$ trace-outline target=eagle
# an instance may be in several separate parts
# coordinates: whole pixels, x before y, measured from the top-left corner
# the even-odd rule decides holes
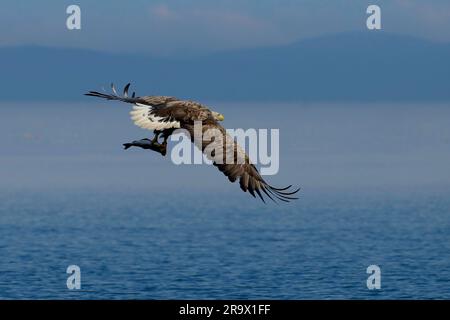
[[[217,168],[232,182],[239,180],[240,188],[245,192],[249,192],[254,198],[259,197],[265,204],[265,196],[275,202],[280,201],[287,202],[298,199],[295,195],[300,189],[291,189],[292,185],[282,188],[276,188],[268,184],[262,177],[243,149],[229,136],[224,127],[219,124],[225,117],[221,114],[211,110],[206,106],[195,101],[183,100],[170,96],[136,96],[134,91],[130,97],[128,93],[130,82],[124,87],[122,96],[118,94],[114,84],[111,84],[112,94],[90,91],[84,95],[125,102],[133,105],[133,109],[130,113],[132,119],[136,125],[144,129],[153,131],[154,135],[152,139],[147,138],[123,144],[125,150],[131,147],[138,147],[155,151],[165,156],[167,151],[167,140],[176,129],[184,129],[190,134],[191,140],[205,154],[205,149],[212,141],[211,137],[207,137],[203,134],[211,129],[218,130],[223,137],[223,153],[214,156],[224,157],[231,156],[235,160],[230,163],[226,161],[217,161],[217,157],[210,159]],[[194,140],[194,123],[200,121],[202,125],[202,140],[196,144]],[[159,142],[160,135],[164,141]],[[239,159],[244,161],[237,161]]]

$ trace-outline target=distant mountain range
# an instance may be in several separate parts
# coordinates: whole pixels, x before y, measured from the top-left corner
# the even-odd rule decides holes
[[[29,46],[0,48],[0,100],[75,100],[84,99],[82,94],[89,90],[100,90],[103,85],[108,91],[111,81],[119,87],[131,81],[138,95],[173,95],[183,98],[202,100],[265,101],[450,101],[450,44],[436,43],[410,37],[370,31],[362,33],[349,33],[310,39],[283,46],[228,51],[197,57],[184,58],[181,51],[178,58],[163,58],[134,54],[112,54],[81,49]]]

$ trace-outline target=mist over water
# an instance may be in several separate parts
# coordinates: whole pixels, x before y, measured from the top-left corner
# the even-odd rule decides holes
[[[153,136],[151,132],[134,127],[128,117],[129,107],[121,104],[60,102],[45,104],[0,103],[0,255],[0,298],[125,298],[129,299],[264,298],[284,299],[339,298],[449,298],[450,206],[450,125],[450,108],[445,105],[352,104],[348,105],[288,104],[209,103],[213,109],[225,115],[223,125],[229,128],[280,128],[280,173],[265,178],[277,187],[292,184],[302,187],[300,200],[286,205],[264,204],[239,190],[239,185],[230,183],[215,167],[190,165],[175,166],[168,158],[146,150],[122,150],[122,143]],[[368,291],[366,285],[366,267],[372,264],[380,265],[382,273],[382,290]],[[71,264],[80,265],[82,290],[77,292],[66,289],[66,267]]]

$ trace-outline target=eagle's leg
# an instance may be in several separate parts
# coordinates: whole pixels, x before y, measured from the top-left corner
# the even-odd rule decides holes
[[[162,149],[164,154],[162,155],[165,155],[167,150],[167,141],[168,139],[172,134],[175,130],[175,128],[170,128],[172,129],[166,129],[162,132],[163,140],[162,144],[161,145]]]
[[[151,149],[161,153],[161,155],[165,156],[167,152],[167,141],[168,137],[172,134],[173,130],[174,129],[166,129],[161,131],[159,130],[155,130],[154,132],[155,136],[152,141],[153,148]],[[162,134],[163,138],[163,142],[160,144],[158,140],[160,134]]]
[[[170,136],[171,136],[175,129],[173,128],[169,129],[167,129],[162,132],[163,140],[162,145],[166,147],[167,145],[167,141]]]
[[[159,134],[160,136],[161,132],[160,130],[154,130],[154,136],[152,140],[151,139],[152,144],[157,144],[158,142]]]

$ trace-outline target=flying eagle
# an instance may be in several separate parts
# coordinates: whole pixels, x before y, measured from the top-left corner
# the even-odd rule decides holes
[[[224,161],[212,161],[215,166],[228,177],[229,181],[234,182],[239,179],[240,188],[245,192],[249,192],[253,197],[257,195],[265,202],[262,192],[273,201],[279,200],[286,202],[297,199],[294,195],[301,189],[289,190],[293,185],[283,188],[276,188],[268,184],[262,177],[245,152],[227,133],[225,128],[217,122],[224,120],[224,115],[208,109],[205,105],[192,101],[185,101],[169,96],[148,96],[136,97],[135,93],[128,95],[130,83],[124,87],[122,97],[118,93],[112,83],[112,93],[108,94],[95,91],[90,91],[84,95],[103,98],[109,100],[116,100],[132,104],[134,109],[129,114],[136,125],[144,129],[153,130],[154,134],[153,139],[144,139],[124,144],[125,150],[133,146],[156,151],[164,155],[166,154],[168,137],[178,128],[185,129],[190,133],[191,141],[195,143],[194,138],[194,121],[201,121],[203,134],[201,144],[197,146],[204,152],[206,147],[213,141],[205,137],[204,133],[210,129],[219,130],[223,137],[222,141],[227,141],[222,149],[231,150],[234,160],[243,159],[244,161],[235,161],[229,165]],[[161,134],[163,142],[159,144],[158,139]],[[225,158],[227,151],[223,152]]]

